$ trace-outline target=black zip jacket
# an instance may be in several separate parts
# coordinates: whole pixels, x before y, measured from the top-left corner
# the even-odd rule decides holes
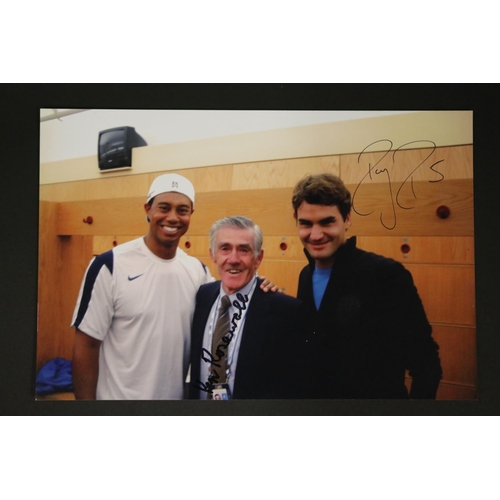
[[[432,337],[432,331],[410,272],[401,264],[391,259],[356,248],[356,237],[351,237],[337,250],[330,278],[319,309],[315,308],[312,284],[312,276],[315,266],[313,260],[301,271],[297,295],[304,303],[309,321],[302,343],[304,367],[304,397],[346,399],[404,399],[409,398],[434,399],[442,374],[437,344]],[[407,369],[413,380],[409,395],[405,385],[405,373]]]

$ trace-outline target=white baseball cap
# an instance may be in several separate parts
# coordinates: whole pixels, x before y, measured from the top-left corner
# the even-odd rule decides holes
[[[186,195],[192,202],[194,208],[195,191],[193,185],[189,180],[182,176],[177,174],[164,174],[154,179],[149,190],[147,197],[147,201],[148,205],[152,198],[160,194],[168,192],[175,192]]]

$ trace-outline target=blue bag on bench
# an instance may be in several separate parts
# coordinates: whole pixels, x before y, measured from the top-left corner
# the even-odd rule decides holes
[[[62,358],[54,358],[41,367],[37,375],[36,380],[36,393],[42,395],[59,392],[73,392],[72,367],[72,362]]]

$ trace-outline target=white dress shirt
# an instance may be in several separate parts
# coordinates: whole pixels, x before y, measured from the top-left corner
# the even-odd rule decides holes
[[[230,329],[233,333],[232,339],[228,347],[227,354],[227,367],[228,365],[227,380],[232,395],[234,387],[234,382],[240,346],[246,315],[257,281],[257,276],[240,290],[232,294],[228,295],[231,303],[228,312],[230,316]],[[221,281],[220,293],[213,305],[205,328],[202,347],[207,351],[211,352],[212,339],[218,315],[218,312],[222,296],[227,295],[223,289]],[[200,380],[204,383],[208,380],[210,364],[201,358],[200,365]],[[200,399],[206,399],[208,393],[200,390]],[[242,316],[238,321],[238,316]]]

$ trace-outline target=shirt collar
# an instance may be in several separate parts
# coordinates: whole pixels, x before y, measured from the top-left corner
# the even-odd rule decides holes
[[[230,295],[225,292],[222,286],[222,282],[221,281],[220,290],[220,297],[221,297],[227,294],[230,299],[232,305],[233,300],[237,299],[237,294],[245,295],[249,295],[256,279],[256,277],[253,277],[244,287]]]

